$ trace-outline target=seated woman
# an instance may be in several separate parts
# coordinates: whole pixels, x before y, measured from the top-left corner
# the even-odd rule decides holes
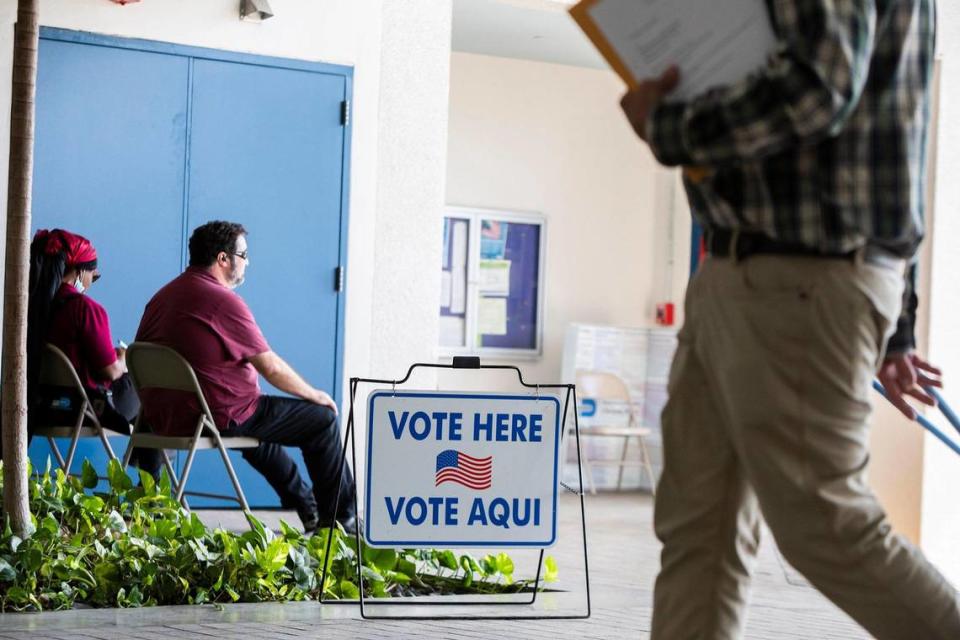
[[[61,390],[43,388],[38,384],[40,364],[45,342],[52,344],[64,352],[75,368],[104,427],[126,433],[139,410],[140,404],[126,369],[124,349],[114,348],[107,314],[103,306],[85,294],[100,277],[96,250],[87,238],[59,229],[38,231],[31,244],[31,255],[28,318],[28,391],[32,416],[47,419],[55,417],[58,412],[70,411],[73,417],[80,403]],[[159,468],[159,452],[139,449],[133,453],[141,468],[155,474]]]

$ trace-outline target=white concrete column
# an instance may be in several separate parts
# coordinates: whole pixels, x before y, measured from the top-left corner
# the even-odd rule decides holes
[[[450,0],[393,0],[383,3],[378,158],[376,231],[361,250],[373,252],[374,268],[371,307],[370,370],[365,374],[391,378],[401,376],[411,362],[435,360],[438,341],[442,221],[445,187],[452,9]]]

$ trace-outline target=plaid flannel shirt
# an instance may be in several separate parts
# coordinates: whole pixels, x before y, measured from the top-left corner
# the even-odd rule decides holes
[[[651,115],[646,133],[655,156],[665,165],[702,166],[703,171],[687,172],[685,184],[695,217],[706,229],[719,228],[762,233],[770,238],[830,253],[844,253],[871,244],[912,260],[923,237],[929,99],[934,57],[936,22],[934,0],[766,0],[779,45],[764,69],[733,86],[713,90],[688,102],[662,103]],[[903,313],[887,352],[900,352],[914,348],[914,269],[910,269]]]

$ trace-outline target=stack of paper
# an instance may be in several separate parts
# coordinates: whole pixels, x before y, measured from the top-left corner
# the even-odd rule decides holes
[[[765,0],[584,0],[571,9],[571,14],[613,68],[632,89],[643,79],[658,77],[673,64],[680,68],[681,84],[669,99],[687,100],[715,87],[732,85],[762,67],[777,46]]]

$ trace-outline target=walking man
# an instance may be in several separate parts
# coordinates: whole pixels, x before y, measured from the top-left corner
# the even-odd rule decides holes
[[[926,149],[935,40],[934,0],[777,0],[766,3],[781,46],[764,69],[739,83],[684,102],[663,101],[680,79],[676,68],[626,94],[621,104],[633,128],[665,166],[686,166],[685,185],[695,217],[704,228],[709,256],[691,283],[663,419],[664,469],[656,497],[655,530],[664,546],[655,590],[652,638],[662,640],[740,638],[763,514],[786,558],[822,592],[878,639],[960,639],[957,593],[917,549],[892,532],[884,511],[866,484],[871,381],[878,372],[891,398],[906,415],[913,416],[906,395],[933,404],[921,386],[938,385],[939,372],[914,353],[914,257],[923,235]]]

